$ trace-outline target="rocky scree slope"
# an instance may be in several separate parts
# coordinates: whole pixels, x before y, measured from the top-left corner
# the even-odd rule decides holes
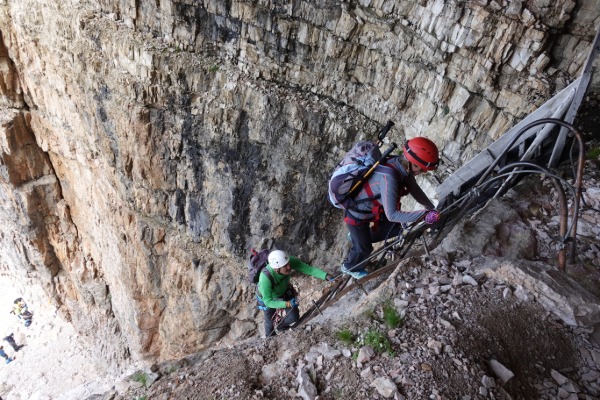
[[[561,275],[574,291],[564,294],[533,279],[514,279],[520,271],[555,273],[556,248],[552,243],[558,232],[558,224],[553,214],[558,206],[550,185],[537,177],[529,178],[499,202],[490,204],[469,219],[479,224],[490,223],[506,213],[506,207],[515,210],[518,220],[504,220],[496,226],[521,231],[526,226],[532,240],[505,245],[512,240],[500,232],[482,239],[480,231],[449,238],[431,256],[404,260],[390,277],[365,285],[371,294],[364,296],[357,289],[305,326],[270,339],[253,340],[216,351],[209,351],[158,365],[146,371],[152,382],[149,387],[141,387],[139,375],[124,379],[113,391],[92,398],[101,399],[143,398],[164,399],[244,398],[363,399],[600,399],[600,387],[600,301],[593,292],[597,293],[600,228],[600,176],[598,168],[599,159],[587,162],[585,181],[587,206],[581,212],[577,263]],[[533,260],[515,259],[506,253],[507,249],[516,254],[534,243]],[[496,247],[474,248],[470,254],[468,244],[475,241],[496,243]],[[581,319],[569,320],[559,307],[578,313]],[[398,325],[390,325],[390,308],[402,318]],[[575,299],[580,295],[589,303],[590,309],[580,309]],[[548,299],[554,295],[559,308],[549,306]],[[583,324],[587,311],[590,324]]]

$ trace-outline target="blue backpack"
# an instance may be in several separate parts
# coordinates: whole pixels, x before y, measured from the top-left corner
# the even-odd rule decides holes
[[[379,147],[374,142],[357,142],[336,167],[329,181],[328,188],[329,201],[337,208],[344,209],[350,208],[354,203],[354,197],[360,192],[361,184],[351,192],[351,190],[363,179],[365,175],[382,157]],[[363,180],[362,184],[366,183]]]

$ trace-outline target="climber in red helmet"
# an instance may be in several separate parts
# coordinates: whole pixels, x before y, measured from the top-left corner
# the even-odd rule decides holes
[[[348,274],[357,279],[361,278],[367,274],[363,265],[356,266],[369,257],[373,249],[372,244],[389,238],[397,236],[402,232],[402,224],[414,222],[424,217],[426,223],[435,223],[439,218],[437,211],[433,210],[434,206],[416,182],[415,176],[425,172],[435,170],[439,163],[439,154],[437,146],[430,140],[424,137],[417,137],[407,141],[403,149],[403,155],[389,158],[385,165],[378,166],[355,198],[354,206],[346,210],[344,221],[348,228],[352,246],[341,268],[342,272]],[[401,211],[400,199],[408,193],[426,209],[412,211]]]

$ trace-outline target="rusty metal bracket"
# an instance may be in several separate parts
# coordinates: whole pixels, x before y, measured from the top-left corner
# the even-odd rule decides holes
[[[314,306],[320,315],[324,315],[323,314],[320,309],[317,303],[313,300],[312,301],[312,302]]]
[[[363,284],[358,281],[360,280],[356,280],[356,286],[357,286],[362,290],[365,295],[368,295],[368,292],[364,289]]]
[[[423,247],[425,251],[427,260],[431,259],[430,258],[430,254],[425,237],[422,235],[421,234],[421,239]]]

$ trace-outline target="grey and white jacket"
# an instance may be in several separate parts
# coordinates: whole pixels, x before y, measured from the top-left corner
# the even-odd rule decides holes
[[[361,225],[378,219],[378,212],[382,208],[386,218],[391,222],[402,223],[408,223],[416,221],[420,218],[429,210],[434,208],[433,204],[416,182],[415,177],[402,166],[400,157],[394,157],[389,159],[385,165],[378,166],[355,198],[354,206],[346,210],[344,221],[352,225]],[[400,199],[407,194],[411,195],[416,201],[425,207],[425,209],[407,212],[401,210]],[[370,188],[372,194],[368,193]],[[381,206],[378,210],[377,204]]]

